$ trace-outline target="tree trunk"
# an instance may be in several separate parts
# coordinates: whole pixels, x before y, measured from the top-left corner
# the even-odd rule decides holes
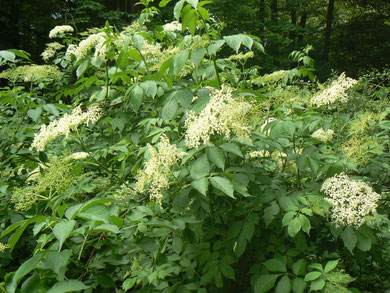
[[[303,31],[306,25],[307,17],[307,12],[306,9],[301,17],[299,25],[300,26],[302,31],[298,34],[298,40],[299,46],[301,46],[303,45],[304,37],[304,33]]]
[[[326,61],[329,59],[329,51],[332,28],[332,25],[334,17],[334,8],[335,0],[329,0],[328,5],[327,15],[325,32],[324,49],[324,57]]]
[[[259,31],[260,35],[264,30],[265,24],[265,0],[259,0],[259,18],[261,25],[260,23]]]
[[[297,29],[294,27],[290,32],[289,36],[290,38],[290,48],[292,51],[295,47],[295,43],[296,33],[295,29]],[[291,24],[293,24],[295,26],[297,24],[297,19],[296,10],[295,8],[291,8],[290,15],[291,13]]]

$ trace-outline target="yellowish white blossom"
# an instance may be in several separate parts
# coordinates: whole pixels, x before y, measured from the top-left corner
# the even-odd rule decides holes
[[[246,159],[250,160],[251,159],[267,157],[270,157],[270,155],[269,151],[263,150],[259,151],[255,151],[251,152],[247,155],[246,154]]]
[[[2,253],[7,249],[9,248],[9,245],[1,243],[0,244],[0,253]]]
[[[213,90],[208,104],[198,115],[192,111],[187,112],[187,118],[185,122],[185,126],[187,129],[185,136],[186,144],[188,148],[197,148],[202,144],[200,143],[206,144],[210,141],[210,137],[215,134],[219,134],[229,138],[230,138],[232,132],[241,139],[249,139],[249,128],[246,119],[246,114],[252,106],[250,103],[232,97],[233,88],[223,85],[221,90]]]
[[[25,66],[20,66],[4,71],[0,73],[0,78],[5,78],[15,82],[18,80],[21,80],[25,82],[31,82],[43,79],[48,79],[59,80],[61,77],[61,73],[56,66],[46,65],[23,65]]]
[[[332,129],[329,129],[325,131],[323,128],[320,128],[311,135],[312,137],[317,139],[320,140],[325,143],[333,138],[334,132]]]
[[[365,221],[365,217],[375,212],[378,205],[378,202],[381,197],[378,193],[374,192],[372,188],[362,181],[352,181],[346,174],[342,173],[330,178],[326,179],[322,186],[321,191],[327,195],[327,200],[332,204],[331,217],[332,222],[337,226],[351,226],[360,227]]]
[[[170,23],[168,23],[164,25],[163,26],[164,31],[181,31],[182,29],[182,25],[178,21],[174,21]]]
[[[92,106],[88,108],[87,112],[83,112],[80,105],[74,109],[71,114],[66,114],[61,118],[57,120],[52,121],[49,125],[42,125],[39,132],[35,134],[34,140],[30,148],[31,149],[35,148],[39,151],[43,151],[48,143],[53,140],[58,136],[64,135],[67,137],[72,130],[76,129],[79,125],[84,123],[87,124],[90,122],[96,122],[100,118],[101,114],[101,108],[98,106]]]
[[[65,159],[68,160],[79,160],[84,159],[88,157],[89,157],[89,153],[85,152],[77,152],[75,153],[74,153],[70,155]]]
[[[330,85],[323,90],[317,93],[311,98],[310,103],[315,106],[319,107],[325,105],[331,105],[337,102],[346,103],[348,100],[347,90],[357,83],[357,81],[351,78],[346,77],[345,73],[342,73],[337,80],[333,81]]]
[[[106,40],[106,36],[107,36],[105,32],[97,32],[99,33],[89,35],[88,37],[80,42],[78,46],[70,45],[66,53],[68,56],[72,54],[76,56],[77,60],[81,60],[89,53],[94,50],[94,58],[100,57],[99,58],[104,61],[106,57],[107,47],[105,44]]]
[[[78,47],[76,45],[72,44],[70,44],[67,49],[65,55],[66,56],[76,55],[76,52]]]
[[[151,199],[154,199],[161,204],[163,190],[169,188],[169,183],[168,179],[171,174],[172,168],[181,157],[185,155],[183,152],[179,153],[176,145],[172,145],[166,135],[162,134],[160,138],[160,141],[157,146],[157,150],[148,143],[148,150],[150,157],[148,161],[144,164],[144,168],[138,172],[138,177],[135,190],[137,193],[141,193],[145,192],[149,193]]]
[[[41,55],[44,61],[46,62],[55,55],[56,52],[61,49],[65,47],[65,46],[57,42],[51,42],[53,43],[48,43],[45,50]]]
[[[238,54],[232,55],[228,57],[228,60],[232,61],[236,61],[243,62],[247,61],[247,59],[255,57],[254,56],[254,52],[252,51],[250,51],[244,54],[241,52]]]
[[[68,25],[60,25],[62,26],[57,26],[52,29],[49,33],[49,38],[54,38],[59,37],[64,34],[69,32],[70,33],[74,32],[74,28]]]
[[[279,70],[281,71],[276,71],[270,74],[266,74],[262,76],[256,78],[251,81],[255,84],[274,84],[280,81],[286,77],[288,73],[288,71],[284,70]]]
[[[269,136],[271,131],[271,128],[268,128],[266,131],[265,128],[266,126],[272,122],[278,120],[272,117],[269,117],[260,127],[260,131]]]

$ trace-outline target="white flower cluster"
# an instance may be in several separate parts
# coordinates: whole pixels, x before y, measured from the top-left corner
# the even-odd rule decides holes
[[[65,46],[57,42],[52,42],[54,43],[48,43],[45,50],[41,55],[44,61],[46,62],[55,55],[56,51],[61,49],[65,47]]]
[[[5,250],[9,248],[9,245],[1,243],[0,244],[0,253],[4,252]]]
[[[174,21],[170,23],[168,23],[164,25],[163,26],[164,31],[181,31],[182,29],[182,25],[178,21]]]
[[[143,47],[141,51],[141,54],[146,57],[153,57],[157,58],[161,57],[162,53],[162,51],[161,44],[158,43],[152,44],[147,41],[145,41],[143,45]]]
[[[66,52],[66,56],[75,55],[78,61],[86,56],[90,51],[95,50],[94,55],[95,58],[99,57],[103,62],[106,58],[107,46],[105,45],[106,39],[106,32],[101,32],[89,35],[88,37],[80,42],[78,46],[71,44],[68,48]]]
[[[251,152],[247,155],[246,154],[246,159],[250,160],[251,159],[267,157],[270,157],[270,155],[269,151],[263,150],[259,151],[255,151]]]
[[[59,69],[55,66],[47,65],[25,65],[19,66],[4,71],[0,73],[0,78],[6,78],[13,81],[21,80],[25,82],[32,82],[43,79],[48,79],[59,80],[61,77],[61,73]]]
[[[58,37],[67,32],[73,32],[74,30],[71,26],[67,25],[60,25],[62,26],[57,26],[52,29],[49,33],[49,38],[54,38]]]
[[[320,128],[311,135],[312,137],[317,139],[320,140],[325,143],[333,138],[334,132],[332,129],[329,129],[325,131],[324,130],[323,128]]]
[[[210,136],[216,134],[223,135],[229,139],[232,132],[237,135],[240,139],[244,139],[249,138],[249,128],[246,119],[246,114],[250,109],[253,106],[248,102],[232,98],[232,88],[223,85],[221,90],[215,90],[210,97],[210,100],[208,104],[199,114],[196,114],[192,111],[188,111],[185,126],[187,129],[185,136],[187,148],[197,148],[202,144],[200,143],[207,144],[210,140]]]
[[[150,145],[148,143],[148,150],[151,158],[145,163],[143,170],[139,171],[135,189],[138,194],[147,191],[150,195],[151,199],[156,199],[157,202],[161,204],[163,190],[168,188],[169,186],[168,178],[171,173],[171,168],[180,158],[187,153],[178,153],[177,145],[171,145],[169,140],[164,133],[160,136],[160,141],[157,146],[158,151]]]
[[[269,136],[271,131],[271,128],[268,128],[266,131],[265,128],[266,126],[272,122],[278,120],[272,117],[269,117],[260,127],[260,131]]]
[[[326,180],[323,184],[321,190],[323,192],[328,196],[327,200],[332,204],[331,218],[333,223],[337,226],[352,226],[359,227],[364,223],[365,217],[371,213],[375,213],[378,204],[378,200],[382,197],[380,195],[373,191],[373,189],[364,182],[360,181],[352,181],[346,174],[342,173]]]
[[[84,159],[88,157],[89,157],[89,153],[85,152],[78,152],[74,153],[67,157],[66,160],[79,160]]]
[[[333,81],[329,86],[322,91],[314,95],[311,100],[310,103],[315,106],[319,107],[323,105],[331,105],[339,101],[342,103],[346,103],[348,100],[348,96],[346,92],[352,86],[358,82],[351,78],[346,77],[345,73],[342,73],[337,80]]]
[[[93,106],[89,108],[87,112],[82,112],[80,105],[74,109],[70,115],[66,114],[61,118],[57,120],[52,121],[49,125],[42,125],[39,132],[35,134],[34,140],[30,148],[31,149],[35,148],[39,151],[44,151],[46,144],[53,140],[58,136],[64,135],[67,137],[71,131],[76,128],[83,123],[87,124],[90,122],[96,122],[100,118],[101,114],[101,108],[98,106]]]

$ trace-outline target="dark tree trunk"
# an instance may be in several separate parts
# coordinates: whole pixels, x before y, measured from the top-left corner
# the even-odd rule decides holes
[[[290,32],[289,37],[290,35],[290,48],[292,51],[295,47],[296,30],[295,25],[297,24],[297,20],[296,9],[294,8],[292,8],[290,12],[291,16],[291,22],[294,26],[294,27]]]
[[[298,40],[299,46],[302,46],[303,44],[304,38],[304,34],[303,30],[305,29],[307,18],[307,12],[306,9],[301,17],[299,25],[300,26],[302,31],[298,34]]]
[[[329,52],[330,42],[332,30],[332,25],[334,17],[334,8],[335,0],[329,0],[328,5],[327,15],[325,32],[324,49],[324,57],[326,61],[329,59]]]
[[[260,35],[264,30],[265,22],[265,0],[259,0],[259,18],[261,25],[260,23],[259,31]]]

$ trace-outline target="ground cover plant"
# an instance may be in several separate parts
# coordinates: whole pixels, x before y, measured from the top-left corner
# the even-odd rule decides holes
[[[2,87],[0,92],[1,220],[0,288],[5,292],[307,292],[385,292],[390,285],[389,246],[390,137],[389,71],[370,72],[356,80],[340,72],[323,84],[317,82],[310,46],[290,54],[291,68],[260,76],[259,66],[245,66],[255,54],[266,54],[259,38],[247,34],[221,35],[221,25],[212,19],[206,7],[211,1],[181,0],[174,5],[174,22],[159,24],[153,19],[159,9],[141,1],[146,7],[138,19],[120,31],[108,23],[102,29],[92,28],[80,39],[75,37],[71,26],[56,26],[49,34],[53,40],[41,55],[47,65],[31,64],[28,53],[20,50],[0,51]],[[171,1],[163,0],[158,5],[163,7]]]

